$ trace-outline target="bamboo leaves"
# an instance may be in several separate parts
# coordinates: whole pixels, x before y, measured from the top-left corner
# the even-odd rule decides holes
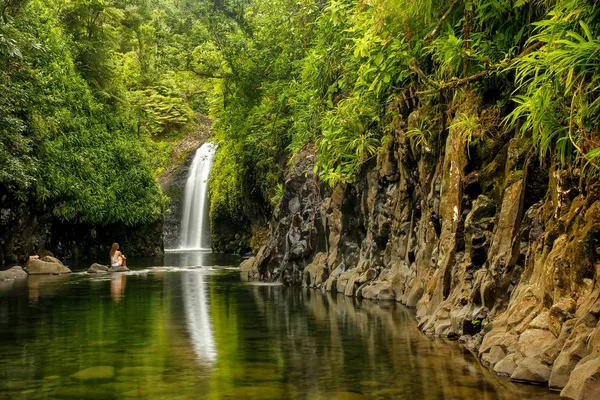
[[[600,41],[598,37],[598,11],[585,2],[574,0],[560,3],[548,13],[551,18],[536,23],[536,34],[530,39],[530,43],[539,42],[545,46],[515,62],[516,80],[519,94],[515,96],[516,107],[505,121],[512,125],[521,124],[520,131],[525,135],[530,135],[542,160],[554,149],[558,160],[564,165],[574,159],[581,158],[586,166],[596,166],[592,160],[598,156],[595,150],[600,144],[598,137],[598,124],[600,116],[600,75],[597,67],[600,63]],[[587,16],[587,21],[576,18]]]

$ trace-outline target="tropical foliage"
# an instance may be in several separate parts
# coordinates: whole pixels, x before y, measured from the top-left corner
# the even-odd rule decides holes
[[[39,210],[48,209],[59,220],[98,224],[123,223],[130,226],[158,221],[163,213],[163,199],[156,178],[166,167],[174,144],[195,128],[196,113],[208,113],[213,78],[205,71],[218,72],[222,60],[208,40],[208,27],[197,22],[192,9],[169,1],[67,0],[0,0],[0,193],[8,194],[16,201],[32,204]]]
[[[599,5],[587,0],[554,1],[550,0],[325,0],[251,0],[235,3],[245,25],[233,24],[219,33],[231,39],[220,48],[234,73],[224,78],[224,101],[216,109],[216,135],[222,146],[213,175],[213,214],[252,212],[242,206],[249,195],[263,199],[268,211],[268,199],[278,199],[278,185],[285,180],[282,167],[306,150],[317,155],[317,170],[321,179],[330,184],[356,181],[363,165],[376,155],[387,135],[405,135],[416,153],[440,154],[439,139],[452,125],[464,132],[467,150],[489,138],[523,136],[541,159],[584,168],[590,174],[597,174],[600,163],[598,73],[600,28]],[[408,116],[415,110],[432,116],[425,125],[411,126]],[[452,108],[456,98],[477,99],[469,112]]]
[[[160,212],[160,193],[153,179],[163,170],[173,144],[193,128],[196,113],[207,113],[215,118],[214,134],[219,146],[211,179],[211,217],[242,221],[260,213],[268,217],[280,199],[285,167],[298,156],[315,158],[319,178],[330,184],[355,181],[366,163],[376,155],[387,136],[404,135],[416,154],[440,155],[442,140],[452,126],[461,128],[469,149],[491,138],[521,136],[540,159],[584,169],[590,176],[597,174],[600,163],[599,116],[600,6],[589,0],[213,0],[184,1],[166,0],[2,0],[0,22],[0,86],[0,185],[20,198],[55,204],[54,213],[64,219],[135,222],[155,218]],[[412,125],[409,116],[415,111],[431,117]],[[454,108],[457,99],[473,101],[471,110]]]

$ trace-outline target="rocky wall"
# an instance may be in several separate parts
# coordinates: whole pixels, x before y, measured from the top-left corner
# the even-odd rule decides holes
[[[312,169],[316,155],[308,153],[299,154],[289,171],[282,200],[270,225],[270,242],[240,267],[245,279],[276,280],[365,299],[395,300],[415,309],[419,327],[426,333],[459,339],[496,373],[508,376],[515,381],[549,385],[567,399],[600,399],[600,186],[597,182],[581,179],[578,170],[564,170],[534,157],[525,142],[509,134],[490,136],[473,146],[463,124],[455,123],[457,113],[481,113],[475,107],[467,103],[458,105],[439,139],[439,149],[415,148],[404,130],[387,137],[375,163],[368,165],[357,183],[337,186],[332,189],[320,184]],[[427,116],[418,110],[409,116],[405,129],[409,130]]]
[[[51,224],[49,213],[34,209],[33,205],[23,203],[4,194],[0,196],[0,265],[17,263],[27,261],[28,256],[32,254],[38,254],[45,251],[46,247],[46,239],[50,236]]]
[[[107,257],[112,242],[118,242],[127,255],[136,256],[151,256],[163,253],[162,224],[161,220],[151,224],[132,227],[128,227],[122,224],[98,225],[67,222],[62,222],[55,219],[46,211],[37,209],[33,206],[6,198],[0,205],[0,265],[9,265],[17,263],[23,263],[32,255],[55,255],[61,258],[89,259],[108,262]]]

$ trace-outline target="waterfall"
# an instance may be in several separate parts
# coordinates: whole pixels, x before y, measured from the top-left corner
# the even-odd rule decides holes
[[[209,143],[204,143],[196,152],[185,187],[182,220],[182,228],[180,240],[180,249],[210,249],[210,235],[208,221],[208,180],[216,149],[216,145]]]

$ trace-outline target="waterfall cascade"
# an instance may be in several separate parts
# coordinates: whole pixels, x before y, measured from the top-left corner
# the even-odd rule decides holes
[[[210,249],[210,234],[208,220],[208,180],[213,161],[214,156],[217,146],[211,143],[204,143],[196,152],[185,187],[182,220],[182,226],[179,249],[194,250]]]

